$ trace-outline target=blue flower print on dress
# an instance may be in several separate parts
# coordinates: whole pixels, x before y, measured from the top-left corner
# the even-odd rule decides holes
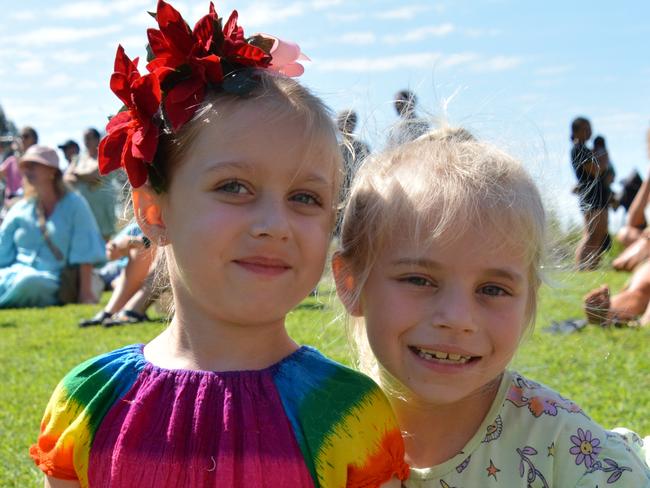
[[[568,451],[576,457],[575,462],[577,466],[584,463],[587,468],[591,468],[592,464],[597,461],[598,454],[601,450],[600,444],[600,440],[592,435],[591,431],[589,430],[584,431],[582,428],[578,428],[577,435],[573,435],[570,437],[571,441],[574,445]]]

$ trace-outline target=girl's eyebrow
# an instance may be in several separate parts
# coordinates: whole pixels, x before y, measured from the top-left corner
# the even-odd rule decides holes
[[[442,267],[442,265],[436,261],[425,258],[412,258],[406,257],[397,259],[391,262],[392,265],[398,266],[405,265],[437,269]]]
[[[254,165],[252,164],[241,161],[215,161],[217,162],[212,162],[206,167],[205,171],[209,172],[235,169],[249,171],[254,171]]]
[[[408,257],[404,258],[400,258],[393,261],[390,264],[394,266],[412,266],[429,269],[434,269],[434,270],[443,268],[443,265],[437,261],[426,258],[411,258]],[[485,275],[503,278],[511,281],[517,283],[524,281],[524,277],[518,272],[508,267],[504,267],[502,268],[487,268],[482,271]]]
[[[255,173],[257,169],[255,164],[242,161],[218,161],[210,163],[204,171],[208,173],[213,172],[217,172],[231,170],[237,170]],[[332,185],[332,181],[317,172],[312,171],[305,175],[302,180],[308,183],[315,184],[319,186],[328,187]]]

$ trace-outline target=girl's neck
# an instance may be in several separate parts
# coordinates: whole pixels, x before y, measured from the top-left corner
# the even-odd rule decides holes
[[[284,319],[264,324],[241,324],[229,323],[210,315],[196,306],[184,307],[177,303],[174,317],[169,327],[160,335],[147,345],[145,352],[148,360],[159,366],[174,369],[221,371],[235,371],[263,369],[276,363],[296,350],[298,346],[289,336],[285,328]]]
[[[491,407],[498,392],[502,376],[500,376],[481,390],[452,404],[433,404],[411,399],[405,400],[391,397],[391,402],[404,436],[407,462],[413,467],[423,468],[437,466],[459,454],[479,429]]]

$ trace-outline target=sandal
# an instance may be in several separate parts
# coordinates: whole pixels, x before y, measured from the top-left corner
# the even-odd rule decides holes
[[[141,314],[135,311],[131,310],[123,309],[109,319],[103,322],[102,325],[107,328],[117,326],[135,324],[145,322],[151,322],[150,318],[145,314]]]
[[[558,322],[559,321],[553,321],[550,326],[543,330],[547,332],[551,333],[564,335],[580,331],[585,328],[588,323],[587,319],[569,319]]]
[[[100,310],[96,315],[89,319],[81,320],[78,325],[82,328],[92,326],[101,325],[112,317],[112,314],[104,310]]]

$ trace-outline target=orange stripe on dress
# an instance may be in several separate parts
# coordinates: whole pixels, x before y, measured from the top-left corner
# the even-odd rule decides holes
[[[365,463],[361,466],[356,466],[352,465],[348,469],[347,487],[352,488],[364,488],[377,487],[395,477],[403,481],[407,479],[409,475],[409,467],[404,458],[405,454],[403,441],[401,433],[398,429],[393,429],[384,436],[377,450],[369,456]]]

